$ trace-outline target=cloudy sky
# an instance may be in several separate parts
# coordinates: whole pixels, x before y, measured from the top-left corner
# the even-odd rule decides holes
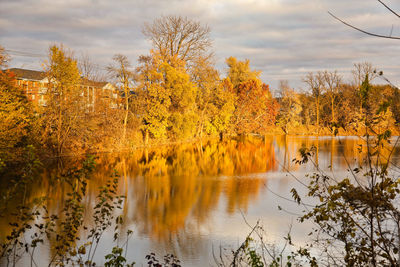
[[[163,15],[183,15],[210,26],[214,42],[213,49],[216,56],[217,68],[225,75],[225,58],[232,56],[242,59],[249,59],[252,67],[262,71],[262,79],[275,89],[280,80],[289,80],[290,84],[298,89],[305,88],[302,79],[307,72],[322,70],[337,70],[349,80],[353,63],[367,61],[383,71],[394,84],[400,86],[400,69],[399,64],[400,40],[389,40],[367,36],[349,28],[332,18],[327,12],[331,12],[354,25],[375,33],[384,34],[400,35],[400,19],[388,11],[376,0],[62,0],[0,0],[0,45],[4,46],[12,57],[11,67],[20,67],[40,70],[50,44],[61,43],[74,51],[76,55],[87,53],[96,64],[103,67],[110,63],[112,56],[117,53],[126,54],[134,65],[139,55],[148,53],[151,45],[140,32],[143,24]],[[387,5],[400,12],[400,0],[384,0]]]

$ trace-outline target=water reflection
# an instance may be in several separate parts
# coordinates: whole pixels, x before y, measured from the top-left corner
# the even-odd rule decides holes
[[[273,141],[254,138],[250,140],[230,140],[223,143],[210,142],[205,144],[187,145],[161,148],[153,151],[143,150],[118,158],[110,157],[102,159],[101,166],[115,166],[118,172],[123,174],[125,183],[121,186],[121,190],[128,195],[124,213],[128,221],[134,221],[140,232],[158,240],[168,240],[182,229],[189,220],[194,221],[199,225],[210,217],[222,197],[227,200],[226,212],[233,213],[239,209],[246,210],[251,201],[256,199],[262,187],[262,178],[240,177],[236,176],[250,173],[265,172],[277,169]],[[101,172],[103,177],[105,172]]]
[[[202,257],[199,253],[210,254],[210,241],[206,242],[204,236],[212,240],[215,232],[219,231],[213,223],[219,216],[236,216],[242,212],[246,213],[250,207],[260,210],[278,206],[277,202],[266,201],[269,192],[265,190],[272,174],[279,177],[273,181],[281,185],[276,192],[287,197],[289,188],[298,186],[294,180],[283,179],[285,172],[290,171],[303,180],[303,173],[315,170],[317,166],[324,170],[342,171],[348,169],[349,165],[361,164],[367,152],[366,142],[357,137],[338,138],[334,137],[299,137],[280,136],[264,138],[252,137],[244,139],[232,139],[221,142],[211,142],[160,147],[153,149],[140,149],[128,154],[106,154],[99,156],[96,170],[89,182],[85,202],[87,213],[84,224],[88,225],[92,224],[90,213],[100,186],[104,185],[115,170],[121,175],[118,193],[127,196],[122,210],[125,220],[124,228],[134,228],[139,237],[148,238],[153,247],[171,247],[169,252],[189,258],[189,262],[196,257]],[[39,179],[32,182],[24,193],[27,204],[40,197],[47,197],[46,205],[50,213],[57,214],[61,212],[69,187],[61,179],[56,179],[57,175],[64,167],[80,163],[79,159],[71,159],[62,166],[58,165],[46,168]],[[314,165],[310,163],[303,166],[296,165],[292,159],[299,157],[298,150],[303,147],[315,147]],[[7,224],[11,217],[0,218],[0,240],[11,230]],[[385,162],[391,153],[391,149],[382,149],[381,163]],[[395,148],[392,161],[398,163],[399,150]],[[17,198],[10,206],[10,210],[21,202],[21,198]],[[284,217],[270,217],[278,220]],[[243,235],[248,229],[243,227]],[[260,218],[267,215],[259,213]]]

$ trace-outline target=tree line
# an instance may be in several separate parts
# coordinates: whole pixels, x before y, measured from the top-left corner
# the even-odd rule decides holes
[[[361,134],[366,121],[362,118],[367,112],[380,120],[376,128],[378,132],[388,129],[395,131],[396,125],[400,120],[400,94],[398,89],[389,85],[373,85],[369,82],[380,75],[369,63],[355,63],[353,73],[354,81],[345,83],[337,71],[321,71],[307,74],[303,79],[307,92],[300,92],[290,87],[288,81],[280,81],[278,96],[273,96],[268,85],[261,80],[259,71],[251,69],[249,60],[241,61],[232,56],[226,59],[227,68],[226,75],[222,76],[215,66],[209,27],[188,18],[176,16],[168,16],[159,18],[143,27],[143,35],[153,44],[149,54],[139,57],[137,66],[133,66],[127,57],[121,54],[115,55],[107,69],[110,78],[120,92],[120,109],[111,109],[104,100],[97,102],[95,111],[88,112],[80,87],[83,79],[93,79],[97,76],[87,56],[80,60],[70,51],[61,45],[54,45],[49,48],[48,58],[45,62],[45,72],[49,82],[47,93],[48,104],[43,107],[33,106],[15,84],[15,76],[7,71],[1,72],[0,83],[1,96],[0,127],[0,163],[5,165],[19,158],[28,145],[47,156],[54,156],[91,151],[117,150],[151,144],[190,140],[206,137],[222,137],[229,135],[264,134],[268,133],[285,134]],[[2,48],[0,52],[2,69],[6,69],[9,58]]]

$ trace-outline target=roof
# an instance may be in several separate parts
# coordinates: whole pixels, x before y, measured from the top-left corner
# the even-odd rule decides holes
[[[45,78],[46,77],[45,72],[41,71],[30,70],[26,69],[16,68],[13,68],[9,69],[9,71],[14,73],[15,74],[17,78],[23,79],[34,80],[41,80]]]
[[[38,80],[36,81],[42,80],[46,77],[46,73],[43,71],[30,70],[26,69],[18,68],[12,68],[7,70],[15,74],[17,78],[21,79],[34,80]],[[102,88],[108,84],[109,83],[104,81],[102,82],[98,82],[89,80],[83,77],[82,81],[82,85],[88,86],[92,86]]]
[[[85,78],[82,79],[82,84],[85,85],[99,87],[101,88],[108,84],[108,82],[102,82],[92,81]]]

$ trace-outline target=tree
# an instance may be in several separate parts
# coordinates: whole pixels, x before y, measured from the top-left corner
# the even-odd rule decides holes
[[[99,81],[104,81],[105,79],[104,75],[101,74],[98,67],[93,62],[91,58],[87,52],[85,52],[80,55],[78,62],[78,67],[82,75],[82,77],[88,80],[92,81],[96,81],[101,82]]]
[[[48,62],[46,64],[46,74],[49,84],[47,92],[47,103],[43,110],[42,123],[44,130],[45,141],[53,150],[57,156],[61,156],[66,148],[76,147],[81,147],[81,137],[84,119],[82,117],[86,111],[86,107],[82,97],[81,98],[82,91],[80,87],[81,81],[80,73],[77,64],[77,60],[74,58],[72,53],[65,50],[63,46],[58,46],[54,45],[49,48]]]
[[[337,72],[337,71],[332,72],[324,71],[323,74],[323,78],[326,86],[326,90],[330,99],[331,105],[331,112],[332,118],[331,122],[333,123],[336,122],[335,111],[335,103],[337,99],[341,84],[341,77]]]
[[[138,95],[136,99],[140,110],[139,115],[142,120],[141,128],[144,134],[145,144],[148,144],[149,136],[150,135],[155,138],[164,138],[167,133],[167,128],[169,125],[169,110],[171,103],[171,92],[163,86],[164,77],[162,72],[165,64],[157,54],[153,54],[150,56],[141,56],[139,59],[140,65],[137,70],[138,76],[138,84],[137,91]]]
[[[210,28],[207,26],[202,26],[199,22],[191,20],[186,17],[176,16],[164,16],[155,20],[154,20],[152,24],[145,24],[142,31],[146,38],[151,41],[155,50],[161,57],[161,59],[167,61],[171,58],[175,57],[190,64],[198,57],[208,58],[213,54],[208,51],[212,43],[210,36]]]
[[[250,61],[247,59],[243,61],[239,61],[234,57],[228,57],[230,58],[226,59],[226,63],[228,66],[228,76],[234,88],[238,88],[239,84],[245,81],[252,79],[258,79],[261,77],[259,77],[261,73],[260,71],[251,70],[250,67]]]
[[[399,266],[400,222],[400,208],[399,204],[400,183],[395,171],[391,170],[392,161],[391,157],[400,138],[397,138],[395,145],[391,148],[387,147],[390,142],[391,132],[388,124],[383,131],[377,132],[376,128],[381,126],[382,121],[387,119],[388,105],[381,105],[377,111],[371,104],[377,101],[372,95],[374,89],[366,75],[360,87],[360,92],[362,107],[365,113],[364,120],[365,133],[364,138],[367,154],[365,158],[359,162],[358,166],[349,166],[348,176],[341,179],[321,171],[310,176],[307,196],[317,199],[318,203],[308,208],[304,215],[300,217],[301,223],[310,219],[316,227],[309,233],[317,238],[307,245],[318,249],[335,265],[358,266],[368,265],[373,266]],[[301,159],[296,160],[297,164],[308,162],[314,153],[313,149],[309,150],[301,149]],[[293,197],[299,204],[303,204],[296,190],[292,189]],[[376,138],[370,138],[371,134],[376,135]]]
[[[129,112],[129,106],[132,90],[133,85],[134,73],[130,70],[131,66],[130,62],[126,56],[119,54],[113,56],[114,64],[107,67],[108,72],[115,78],[118,86],[119,86],[124,102],[124,107],[125,113],[123,123],[123,131],[121,143],[124,144],[126,139],[126,135],[127,127]]]
[[[10,59],[9,55],[6,53],[4,47],[3,48],[0,44],[0,69],[2,70],[7,67],[7,64]]]
[[[267,128],[275,123],[275,118],[278,111],[278,103],[273,99],[269,90],[269,86],[263,83],[259,78],[260,72],[251,70],[249,64],[249,60],[239,61],[235,57],[231,57],[226,60],[226,62],[229,68],[228,71],[228,78],[232,86],[233,93],[235,96],[235,110],[233,118],[236,130],[239,134],[254,133],[264,133]]]
[[[174,137],[180,139],[192,138],[195,134],[198,121],[198,116],[197,112],[196,99],[198,88],[191,80],[184,67],[184,63],[178,59],[176,59],[176,63],[169,64],[165,61],[162,66],[162,70],[164,78],[162,85],[167,91],[171,92],[170,98],[171,104],[169,108],[170,118],[169,117],[171,131]]]
[[[361,62],[363,63],[355,63],[354,66],[354,70],[352,70],[353,77],[354,81],[355,90],[358,92],[359,100],[359,110],[360,116],[363,112],[362,105],[362,97],[361,86],[366,76],[368,76],[370,81],[376,77],[376,69],[374,69],[371,63],[365,62]]]
[[[316,115],[316,119],[317,133],[319,133],[320,115],[320,102],[324,89],[324,80],[323,73],[321,72],[316,73],[318,74],[314,74],[311,72],[307,74],[307,75],[303,80],[309,87],[311,90],[313,98],[314,96]]]
[[[202,58],[198,58],[191,71],[192,80],[198,87],[196,99],[196,103],[198,116],[197,136],[202,137],[204,132],[210,135],[222,134],[228,129],[231,117],[234,110],[234,99],[233,90],[231,90],[232,85],[227,83],[225,79],[221,81],[218,71],[214,68],[214,64],[210,59]]]
[[[281,127],[285,134],[289,134],[291,128],[298,127],[301,123],[301,116],[302,108],[299,96],[289,85],[287,81],[280,81],[280,102],[279,100],[280,108],[277,123]]]
[[[251,79],[241,83],[237,89],[237,94],[235,114],[235,123],[236,129],[239,134],[254,133],[264,134],[267,128],[267,127],[273,125],[279,108],[277,103],[271,96],[268,85],[264,84],[259,80],[255,80]]]
[[[19,88],[16,85],[15,75],[8,71],[0,70],[0,170],[4,167],[3,165],[9,162],[20,160],[21,152],[28,144],[31,130],[32,122],[34,118],[31,106],[23,91]],[[0,46],[0,68],[2,69],[7,66],[6,64],[9,59],[8,55],[5,53],[4,48]]]

